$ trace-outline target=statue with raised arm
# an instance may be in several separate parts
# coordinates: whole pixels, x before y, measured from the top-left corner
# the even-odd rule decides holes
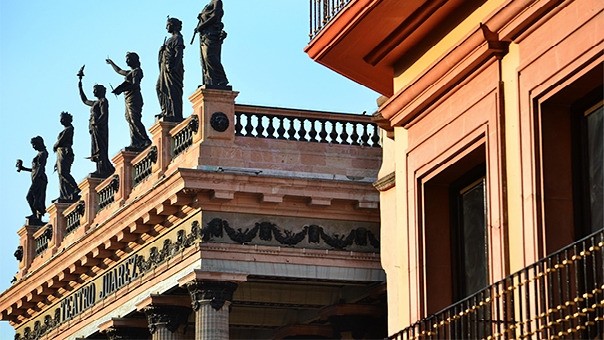
[[[98,100],[88,100],[82,88],[83,66],[78,75],[79,79],[78,86],[80,97],[83,103],[91,107],[90,111],[89,128],[89,132],[91,136],[91,155],[87,158],[96,163],[96,171],[90,174],[91,177],[102,178],[106,178],[112,174],[115,170],[108,157],[108,150],[109,134],[108,129],[109,107],[108,101],[105,96],[106,94],[106,88],[102,85],[93,85],[93,94]]]
[[[26,198],[31,210],[32,215],[26,217],[29,225],[43,225],[42,218],[46,211],[45,201],[46,197],[46,189],[48,181],[45,171],[45,167],[47,162],[48,153],[42,137],[36,136],[31,139],[31,144],[34,150],[38,152],[32,161],[31,169],[24,166],[22,160],[18,159],[16,165],[18,172],[24,171],[31,172],[31,178],[32,182],[27,194]]]
[[[157,116],[165,121],[176,122],[181,122],[183,119],[182,109],[183,101],[183,82],[184,76],[183,55],[185,46],[181,32],[182,26],[182,22],[176,18],[168,18],[166,26],[167,31],[173,35],[166,40],[160,49],[158,58],[159,70],[159,75],[156,88],[159,101],[162,112]]]
[[[110,59],[106,59],[106,63],[112,66],[115,72],[125,77],[124,81],[111,92],[117,95],[124,93],[125,103],[125,117],[129,125],[130,130],[131,144],[125,148],[129,151],[140,152],[150,145],[151,141],[148,136],[145,128],[142,122],[142,117],[143,99],[140,86],[143,76],[139,56],[133,52],[126,53],[126,64],[131,68],[129,71],[123,70],[119,67]]]
[[[72,149],[74,132],[74,128],[72,124],[73,119],[72,115],[67,112],[61,112],[60,117],[60,123],[65,127],[58,136],[57,140],[53,147],[53,151],[55,152],[57,157],[55,167],[58,174],[59,180],[60,193],[59,197],[52,202],[65,203],[70,203],[78,201],[80,197],[79,193],[80,191],[75,180],[71,174],[71,167],[74,161],[74,154]]]
[[[222,43],[227,35],[223,28],[222,18],[224,14],[223,8],[223,4],[221,0],[210,0],[209,4],[206,5],[198,16],[199,21],[197,26],[191,43],[192,43],[196,33],[200,33],[201,61],[204,85],[208,88],[225,89],[230,89],[226,75],[221,62],[221,51]]]

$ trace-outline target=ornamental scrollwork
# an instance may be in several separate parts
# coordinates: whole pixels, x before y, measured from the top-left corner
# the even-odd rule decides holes
[[[298,231],[280,228],[276,224],[265,221],[255,223],[254,227],[249,228],[234,228],[229,225],[228,221],[220,218],[214,218],[208,222],[201,231],[202,237],[202,241],[206,242],[217,241],[217,239],[223,239],[225,234],[231,241],[241,244],[251,243],[257,238],[262,241],[269,242],[274,240],[280,244],[288,246],[294,246],[306,240],[310,243],[317,244],[322,242],[337,250],[343,250],[353,245],[362,246],[369,246],[379,249],[380,245],[379,240],[371,231],[363,227],[352,229],[346,233],[327,233],[323,227],[316,225],[305,225]]]

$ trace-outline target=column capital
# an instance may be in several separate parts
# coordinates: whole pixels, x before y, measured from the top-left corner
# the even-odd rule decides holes
[[[226,301],[232,302],[234,292],[237,288],[238,284],[234,282],[222,281],[191,281],[185,284],[191,296],[193,310],[198,311],[204,303],[209,303],[212,308],[217,311],[222,309]]]
[[[190,312],[190,308],[179,306],[161,306],[152,305],[142,308],[147,317],[149,330],[152,335],[161,327],[164,327],[173,333],[177,330],[180,325],[186,323]]]
[[[109,327],[103,331],[109,340],[131,340],[140,339],[144,334],[139,329],[135,329],[122,327]]]

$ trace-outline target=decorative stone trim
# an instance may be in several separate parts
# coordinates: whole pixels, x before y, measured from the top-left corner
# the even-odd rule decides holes
[[[392,172],[387,175],[379,179],[373,183],[373,185],[377,190],[381,192],[386,191],[396,186],[395,173],[396,172]]]
[[[258,238],[262,241],[272,241],[273,239],[282,245],[293,246],[307,239],[309,243],[319,244],[322,241],[333,248],[338,250],[342,250],[354,244],[361,246],[371,245],[374,249],[380,249],[380,244],[379,239],[369,230],[363,227],[350,230],[349,235],[341,234],[328,234],[323,227],[313,224],[304,226],[302,230],[296,231],[288,230],[279,228],[276,224],[269,222],[263,222],[255,223],[254,228],[232,228],[226,220],[219,218],[214,218],[202,228],[201,233],[203,242],[221,242],[225,240],[225,235],[233,242],[242,244],[251,243]]]

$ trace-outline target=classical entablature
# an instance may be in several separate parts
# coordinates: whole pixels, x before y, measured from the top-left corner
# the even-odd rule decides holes
[[[180,123],[158,122],[150,128],[153,144],[139,153],[122,151],[112,159],[116,172],[104,180],[88,177],[80,185],[82,200],[75,203],[55,203],[48,210],[51,219],[43,226],[25,226],[20,229],[22,256],[14,285],[0,296],[1,316],[15,327],[19,338],[56,338],[87,337],[121,331],[147,334],[160,328],[153,323],[162,307],[182,310],[184,321],[203,308],[195,304],[198,289],[206,295],[215,290],[214,283],[233,288],[230,295],[216,301],[227,301],[231,307],[230,328],[276,330],[294,321],[301,325],[297,329],[319,332],[330,329],[331,312],[321,310],[332,305],[366,303],[381,313],[379,302],[384,296],[384,275],[380,266],[379,215],[378,193],[372,186],[380,159],[379,137],[369,117],[235,104],[236,92],[200,88],[191,97],[194,113]],[[305,310],[297,317],[291,308]],[[366,315],[367,311],[361,308],[358,313]]]

